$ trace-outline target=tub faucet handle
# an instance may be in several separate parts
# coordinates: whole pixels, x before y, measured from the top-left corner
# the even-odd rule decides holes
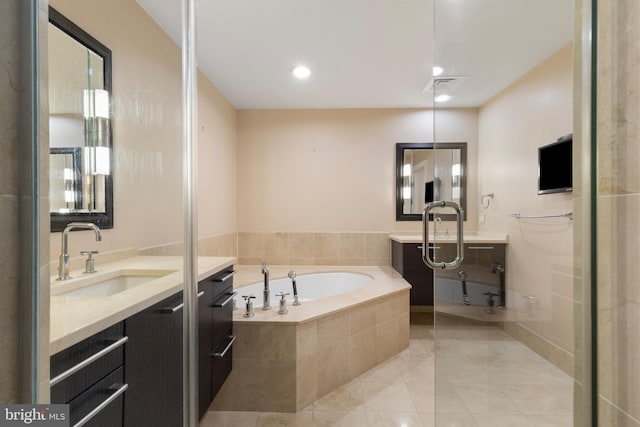
[[[246,310],[245,314],[242,316],[247,317],[252,317],[254,316],[253,307],[253,303],[252,299],[256,299],[254,295],[242,295],[243,299],[245,300]]]
[[[279,309],[278,314],[279,314],[283,315],[288,313],[288,311],[286,307],[286,301],[285,297],[290,294],[289,293],[281,292],[276,295],[280,297],[279,304]]]

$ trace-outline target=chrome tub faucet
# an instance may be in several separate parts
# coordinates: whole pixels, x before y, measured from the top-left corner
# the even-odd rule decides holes
[[[288,276],[292,281],[294,300],[293,305],[295,306],[299,306],[300,304],[298,297],[298,294],[296,282],[296,274],[295,270],[291,270],[288,274]]]
[[[269,277],[269,268],[267,264],[263,262],[262,267],[262,273],[264,277],[263,303],[262,310],[271,310],[270,300]]]
[[[58,276],[57,280],[68,280],[72,277],[69,276],[69,265],[68,242],[68,235],[71,230],[76,229],[85,229],[94,230],[96,237],[96,241],[100,241],[102,240],[100,228],[94,224],[90,223],[69,223],[62,232],[61,254],[59,259]]]

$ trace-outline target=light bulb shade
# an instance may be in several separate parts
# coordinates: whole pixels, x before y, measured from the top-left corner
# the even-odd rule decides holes
[[[458,163],[452,165],[452,176],[460,176],[461,174],[461,165]]]
[[[83,114],[85,118],[94,117],[94,91],[86,89],[83,92]]]
[[[74,179],[74,174],[72,169],[70,168],[64,168],[63,171],[63,177],[65,181],[73,181]]]
[[[402,192],[404,201],[405,200],[410,200],[411,198],[411,187],[407,186],[403,187],[403,191]]]
[[[411,166],[413,166],[409,163],[403,165],[403,177],[410,177],[411,175]]]
[[[452,187],[452,199],[455,200],[459,200],[461,196],[461,188],[459,187]]]
[[[108,119],[110,118],[109,97],[109,93],[105,90],[101,89],[97,89],[94,91],[95,111],[95,116]]]
[[[110,175],[110,151],[109,147],[97,146],[99,147],[84,147],[84,164],[86,173],[93,175]]]
[[[83,92],[83,102],[84,118],[90,118],[99,117],[109,119],[110,117],[110,111],[109,94],[106,90],[100,89],[93,90],[85,89]]]
[[[68,203],[75,203],[75,198],[76,192],[72,190],[65,190],[64,193],[65,202]]]

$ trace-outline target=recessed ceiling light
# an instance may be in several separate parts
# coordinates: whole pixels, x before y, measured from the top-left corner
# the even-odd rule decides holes
[[[297,79],[301,79],[302,80],[307,78],[310,76],[311,72],[309,68],[301,65],[302,66],[296,66],[296,67],[292,69],[292,73]]]
[[[446,102],[450,100],[451,98],[451,96],[447,94],[442,94],[434,97],[434,101],[437,102]]]
[[[436,77],[437,76],[441,75],[443,72],[444,71],[442,67],[436,66],[434,66],[432,72],[432,76]]]

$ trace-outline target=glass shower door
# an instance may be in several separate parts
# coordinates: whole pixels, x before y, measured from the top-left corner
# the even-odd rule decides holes
[[[582,253],[577,238],[585,217],[579,200],[578,181],[573,192],[560,185],[551,192],[540,191],[538,173],[540,148],[568,141],[570,153],[574,126],[573,1],[496,0],[491,2],[435,0],[435,43],[434,64],[442,73],[433,77],[435,162],[434,174],[440,186],[439,200],[466,204],[463,228],[454,223],[450,206],[435,207],[428,229],[434,274],[435,398],[435,426],[536,425],[579,426],[574,401],[581,402],[579,383],[586,378],[575,368],[583,365],[580,344],[585,333],[582,321],[582,280],[575,266]],[[447,144],[466,142],[467,162],[452,156]],[[572,160],[555,157],[553,169],[571,174]],[[451,262],[462,253],[464,259],[458,264]],[[580,142],[576,137],[573,152]]]

